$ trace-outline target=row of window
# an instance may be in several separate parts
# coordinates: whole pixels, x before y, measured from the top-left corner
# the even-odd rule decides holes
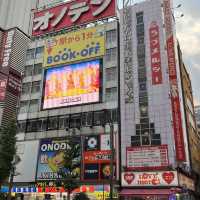
[[[131,146],[135,146],[148,145],[161,145],[161,139],[160,134],[152,134],[151,136],[149,135],[141,135],[131,136]]]
[[[42,63],[37,63],[39,64],[29,65],[25,66],[24,71],[24,77],[25,77],[41,74],[42,72]]]
[[[20,101],[20,105],[19,112],[22,113],[35,112],[39,111],[39,99],[34,99],[30,100]],[[33,82],[32,87],[31,88],[31,83],[26,83],[22,90],[23,91],[22,94],[27,94],[31,91],[32,94],[36,93],[40,91],[40,82],[39,81]],[[105,95],[105,102],[117,101],[118,98],[117,93],[117,87],[114,87],[110,88],[106,88]]]
[[[36,82],[31,82],[23,83],[22,86],[22,95],[27,94],[29,94],[31,92],[33,94],[39,92],[40,92],[40,86],[41,82],[39,81],[34,81]]]
[[[44,49],[43,45],[42,47],[32,48],[34,49],[29,49],[27,50],[26,59],[27,61],[33,59],[37,58],[36,59],[42,58],[44,50]],[[106,34],[106,43],[116,43],[117,39],[117,34],[116,30],[109,30],[111,31],[107,31]]]
[[[26,120],[28,121],[19,121],[18,124],[18,132],[36,132],[52,130],[62,130],[70,128],[76,128],[80,129],[82,127],[100,126],[104,126],[106,123],[110,123],[110,122],[114,123],[118,121],[118,112],[117,108],[112,110],[105,110],[101,111],[89,112],[78,114],[67,115],[59,116],[45,118]]]

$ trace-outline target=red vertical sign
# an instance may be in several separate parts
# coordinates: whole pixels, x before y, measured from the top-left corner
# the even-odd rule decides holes
[[[152,85],[162,84],[162,76],[161,61],[160,48],[159,31],[159,27],[156,22],[152,22],[150,26],[149,32],[150,42],[150,46],[151,62],[152,80]]]
[[[173,29],[172,25],[170,0],[165,0],[163,1],[164,5],[164,9],[165,25],[167,44],[168,63],[169,75],[170,88],[171,96],[172,111],[173,117],[173,122],[174,134],[176,150],[176,157],[177,161],[186,161],[186,156],[184,142],[183,131],[181,115],[181,110],[180,105],[179,94],[177,78],[176,63],[174,44]]]
[[[7,80],[7,76],[2,74],[1,72],[0,75],[0,101],[4,101],[5,99],[6,94]]]

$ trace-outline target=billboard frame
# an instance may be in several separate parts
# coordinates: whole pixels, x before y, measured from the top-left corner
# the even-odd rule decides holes
[[[102,58],[97,58],[93,59],[85,60],[77,62],[73,62],[73,63],[57,65],[53,67],[49,67],[44,70],[43,77],[45,78],[43,78],[42,95],[40,109],[42,111],[55,109],[66,108],[78,106],[88,105],[93,104],[97,104],[102,103],[103,95],[103,58],[101,57]],[[95,60],[99,60],[99,77],[100,81],[99,92],[99,101],[95,102],[83,103],[73,105],[63,106],[48,108],[43,108],[44,102],[44,96],[45,88],[46,76],[47,70],[60,67],[66,65],[66,66],[68,65],[82,63],[88,61],[93,61]]]

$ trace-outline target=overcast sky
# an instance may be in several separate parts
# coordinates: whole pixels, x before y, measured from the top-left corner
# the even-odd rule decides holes
[[[174,8],[178,5],[181,4],[183,5],[179,8],[174,10],[176,19],[176,25],[177,36],[180,43],[183,55],[183,58],[186,65],[186,67],[190,75],[192,82],[194,101],[195,105],[200,105],[200,0],[174,0]],[[131,1],[135,3],[143,1],[144,0],[133,0]],[[182,14],[184,14],[184,17],[180,18],[178,17]],[[122,0],[118,0],[118,2],[122,3]]]

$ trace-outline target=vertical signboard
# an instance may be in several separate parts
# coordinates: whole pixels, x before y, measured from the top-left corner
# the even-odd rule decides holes
[[[155,85],[162,84],[162,74],[161,63],[160,46],[159,30],[159,26],[157,25],[157,21],[156,23],[155,21],[151,23],[149,31],[150,42],[150,46],[151,62],[152,80],[152,85]]]
[[[170,83],[171,99],[172,108],[173,120],[174,136],[175,140],[176,153],[176,157],[177,161],[186,161],[186,156],[184,142],[183,131],[181,115],[181,110],[180,105],[179,94],[177,76],[176,64],[174,40],[172,22],[172,13],[171,9],[170,0],[165,0],[163,1],[164,5],[164,15],[165,25],[166,37],[168,60],[169,80]]]
[[[1,69],[4,73],[8,73],[8,69],[10,61],[10,57],[11,55],[13,42],[14,38],[15,30],[12,29],[4,33],[3,40],[2,50],[0,64]]]

